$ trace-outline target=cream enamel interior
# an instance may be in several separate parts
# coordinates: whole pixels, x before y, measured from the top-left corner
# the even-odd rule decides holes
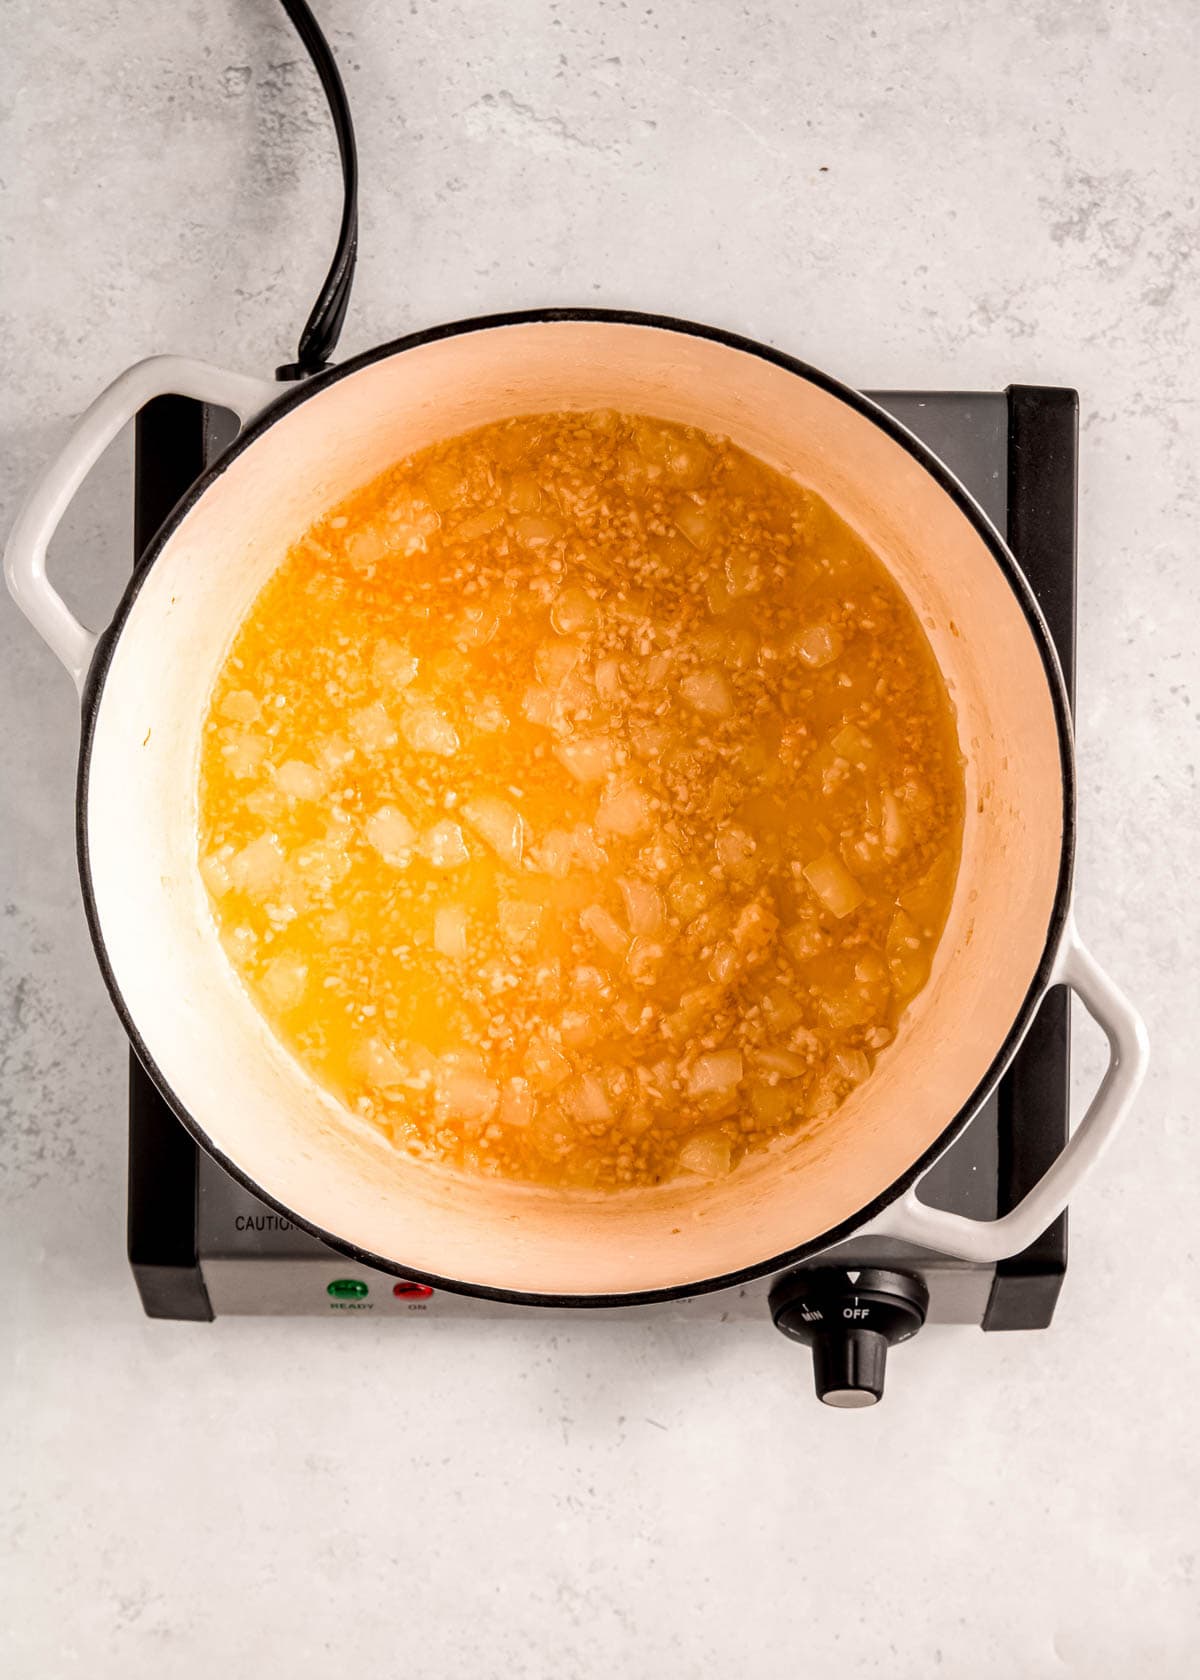
[[[608,322],[535,322],[483,328],[402,351],[340,379],[275,422],[198,499],[153,564],[118,639],[97,709],[87,788],[87,840],[97,919],[117,988],[163,1078],[216,1147],[274,1199],[319,1228],[396,1264],[481,1286],[539,1294],[611,1294],[671,1288],[749,1267],[818,1237],[864,1209],[926,1152],[979,1087],[1019,1012],[1046,946],[1061,860],[1062,781],[1054,706],[1037,645],[1016,596],[975,528],[918,462],[865,415],[802,377],[728,345],[655,327]],[[238,622],[291,541],[323,510],[401,456],[437,439],[508,415],[568,407],[637,410],[718,432],[816,489],[878,551],[918,610],[953,696],[968,770],[967,822],[958,888],[931,979],[871,1078],[815,1136],[753,1160],[722,1184],[687,1182],[623,1196],[567,1195],[464,1179],[403,1160],[316,1087],[274,1039],[235,978],[217,939],[196,866],[195,788],[200,728],[209,690]]]

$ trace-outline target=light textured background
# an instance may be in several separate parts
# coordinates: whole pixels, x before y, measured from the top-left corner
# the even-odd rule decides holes
[[[3,791],[0,1516],[0,1667],[7,1676],[191,1680],[225,1673],[515,1677],[844,1676],[1183,1680],[1199,1649],[1196,1229],[1197,473],[1197,8],[1194,2],[816,3],[322,0],[355,104],[363,164],[362,269],[344,349],[465,314],[542,302],[606,302],[718,322],[785,347],[861,385],[1001,387],[1013,379],[1078,385],[1084,412],[1080,628],[1081,924],[1148,1014],[1156,1062],[1136,1119],[1075,1206],[1072,1266],[1053,1332],[1028,1338],[931,1331],[894,1360],[890,1394],[877,1413],[834,1415],[812,1403],[806,1360],[767,1327],[624,1330],[612,1324],[406,1328],[374,1322],[148,1324],[123,1261],[123,1047],[83,931],[71,846],[74,720],[70,682],[6,603],[0,618]],[[6,0],[3,99],[2,517],[96,389],[137,356],[172,348],[261,372],[286,359],[327,259],[337,201],[331,139],[309,69],[270,0]],[[99,470],[59,540],[59,576],[99,624],[129,564],[128,444]]]

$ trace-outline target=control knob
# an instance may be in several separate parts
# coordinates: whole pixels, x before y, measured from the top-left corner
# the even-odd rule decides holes
[[[861,1269],[802,1268],[776,1278],[768,1298],[774,1323],[786,1336],[812,1347],[816,1395],[825,1404],[845,1408],[872,1406],[882,1397],[888,1346],[911,1338],[924,1325],[929,1294],[922,1280],[909,1274],[874,1268]]]

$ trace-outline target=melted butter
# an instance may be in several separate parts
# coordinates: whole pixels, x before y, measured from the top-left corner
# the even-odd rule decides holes
[[[622,1187],[657,1183],[683,1172],[718,1177],[778,1135],[820,1123],[866,1078],[924,980],[954,892],[964,787],[951,705],[922,629],[885,568],[819,498],[722,440],[663,422],[608,413],[535,415],[452,439],[399,464],[323,518],[291,551],[253,604],[214,687],[201,756],[200,863],[227,954],[276,1033],[311,1072],[404,1150],[472,1170],[550,1186]]]

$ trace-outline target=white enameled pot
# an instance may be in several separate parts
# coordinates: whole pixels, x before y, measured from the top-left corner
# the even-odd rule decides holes
[[[1126,1114],[1147,1063],[1141,1020],[1082,945],[1072,921],[1073,775],[1069,709],[1053,646],[1028,586],[996,530],[942,464],[876,405],[813,369],[736,336],[665,319],[590,311],[545,311],[465,322],[388,344],[289,389],[178,357],[153,358],[126,371],[92,406],[21,512],[5,554],[10,591],[80,687],[79,864],[92,935],[110,991],[139,1054],[179,1118],[228,1169],[290,1218],[364,1262],[451,1288],[561,1305],[662,1299],[768,1272],[869,1227],[949,1255],[989,1261],[1021,1251],[1055,1218]],[[881,555],[924,623],[955,703],[969,786],[961,871],[931,977],[869,1078],[817,1132],[751,1159],[720,1184],[689,1179],[628,1193],[551,1192],[458,1176],[402,1157],[313,1082],[272,1036],[224,956],[197,869],[196,787],[201,726],[210,687],[244,613],[289,546],[319,514],[397,459],[434,441],[507,416],[565,408],[644,412],[718,433],[815,489]],[[45,576],[46,546],[73,494],[109,440],[148,399],[172,391],[235,410],[243,431],[167,518],[108,630],[98,637],[78,623]],[[1014,1054],[1048,988],[1061,983],[1075,990],[1108,1038],[1109,1068],[1062,1154],[1014,1211],[984,1223],[927,1207],[918,1195],[921,1176],[968,1123]]]

